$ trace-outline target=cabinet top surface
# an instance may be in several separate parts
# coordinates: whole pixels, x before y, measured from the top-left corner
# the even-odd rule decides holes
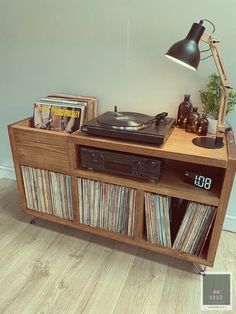
[[[199,147],[193,144],[192,141],[197,135],[193,133],[185,132],[185,130],[177,128],[173,128],[173,131],[163,145],[158,146],[154,144],[153,145],[134,141],[128,141],[106,137],[97,136],[84,133],[78,131],[72,134],[67,134],[51,131],[37,129],[31,128],[31,119],[30,118],[15,123],[10,126],[14,129],[29,131],[34,138],[43,141],[44,137],[48,139],[52,136],[58,136],[58,139],[67,137],[69,143],[94,147],[105,149],[120,151],[154,157],[164,158],[194,163],[203,164],[211,166],[226,168],[228,163],[229,159],[233,159],[236,164],[236,148],[232,132],[228,132],[224,140],[225,146],[219,149],[208,149]]]

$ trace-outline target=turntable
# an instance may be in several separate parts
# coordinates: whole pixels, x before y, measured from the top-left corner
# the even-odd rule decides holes
[[[83,124],[82,131],[86,132],[90,134],[109,137],[121,139],[130,140],[160,145],[164,143],[172,132],[175,119],[167,117],[168,114],[165,112],[158,114],[154,117],[139,113],[131,112],[117,112],[116,106],[114,111],[109,111]]]

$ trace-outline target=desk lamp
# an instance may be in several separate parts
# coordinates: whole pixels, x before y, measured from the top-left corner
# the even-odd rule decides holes
[[[231,88],[229,82],[225,69],[221,55],[219,51],[219,41],[212,38],[212,36],[206,33],[203,24],[204,21],[208,21],[213,25],[210,21],[201,19],[199,23],[194,23],[186,37],[182,40],[177,42],[173,45],[170,48],[166,54],[167,57],[183,65],[192,70],[197,70],[200,60],[200,51],[198,45],[200,40],[208,44],[210,48],[207,50],[211,50],[212,56],[214,60],[216,67],[220,77],[222,90],[221,95],[218,117],[217,123],[216,136],[214,137],[200,137],[194,138],[192,142],[196,145],[201,147],[213,149],[216,148],[220,148],[224,146],[223,140],[224,136],[224,124],[226,112],[229,93]]]

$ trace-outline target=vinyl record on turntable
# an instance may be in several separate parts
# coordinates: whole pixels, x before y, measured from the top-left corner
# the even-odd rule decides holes
[[[93,135],[109,137],[117,139],[130,140],[158,145],[160,145],[164,143],[172,132],[175,119],[167,117],[167,113],[161,113],[155,116],[150,116],[140,113],[127,112],[107,111],[101,115],[89,121],[85,122],[82,126],[82,131]],[[158,116],[160,116],[160,120],[157,124]]]
[[[147,127],[148,126],[148,122],[153,118],[149,116],[144,114],[139,113],[125,112],[106,112],[106,113],[102,115],[97,118],[98,124],[107,128],[122,130],[130,131],[139,130]]]

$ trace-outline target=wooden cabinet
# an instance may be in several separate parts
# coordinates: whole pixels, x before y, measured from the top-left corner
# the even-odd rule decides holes
[[[31,128],[31,118],[9,125],[9,133],[16,173],[17,182],[21,206],[24,212],[31,215],[76,228],[164,254],[199,264],[213,266],[217,248],[222,228],[235,173],[236,157],[236,149],[232,132],[226,132],[225,145],[222,149],[206,149],[198,147],[192,144],[192,138],[196,136],[181,129],[174,129],[164,146],[158,146],[146,144],[93,136],[87,134],[76,132],[72,134],[66,134]],[[147,217],[145,213],[145,193],[151,193],[171,197],[172,200],[179,200],[195,202],[216,207],[216,212],[203,246],[199,255],[190,254],[176,249],[158,244],[152,244],[147,239]],[[131,194],[135,200],[135,210],[131,207],[127,222],[129,231],[124,232],[104,226],[102,222],[94,223],[81,217],[81,198],[86,198],[81,193],[78,183],[81,179],[87,182],[96,182],[101,185],[105,184],[116,187],[126,187],[126,192]],[[159,182],[150,182],[146,180],[99,171],[82,168],[80,164],[80,146],[97,148],[157,158],[165,161],[165,165],[162,169]],[[43,193],[41,185],[49,184],[53,189],[47,193],[54,195],[59,195],[56,184],[57,180],[68,184],[64,197],[68,198],[69,194],[71,204],[60,201],[61,213],[57,213],[56,209],[48,209],[40,198]],[[211,190],[205,190],[186,183],[183,179],[184,171],[189,169],[207,174],[213,178],[214,184]],[[172,208],[173,215],[171,222],[171,229],[176,233],[184,217]],[[34,206],[30,193],[34,193],[39,199],[37,206]],[[51,183],[45,183],[44,179],[45,172]],[[123,213],[117,213],[118,220],[124,217]],[[100,212],[102,217],[107,213]]]

